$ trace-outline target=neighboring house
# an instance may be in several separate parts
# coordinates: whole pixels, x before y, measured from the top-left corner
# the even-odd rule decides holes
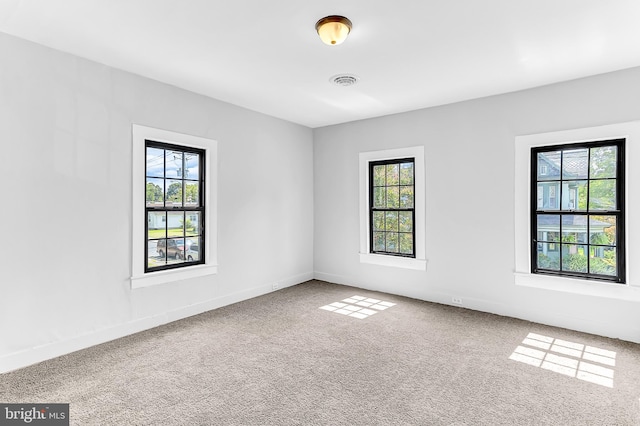
[[[587,244],[589,241],[587,227],[587,216],[581,215],[564,215],[562,218],[562,225],[563,241],[568,241],[576,244],[570,248],[569,253],[573,254],[577,253],[579,244]],[[557,215],[538,215],[538,241],[555,241],[559,244],[552,243],[546,244],[539,244],[539,253],[552,257],[554,253],[558,252],[560,239],[559,235],[559,222]],[[597,220],[592,218],[589,222],[589,231],[593,239],[595,234],[605,234],[605,229],[612,227],[613,225],[607,222]],[[604,249],[599,246],[593,255],[600,257],[604,257]]]
[[[585,184],[580,180],[564,182],[561,189],[560,184],[554,180],[561,178],[560,162],[559,153],[553,152],[544,154],[540,153],[538,156],[538,180],[547,182],[539,182],[537,194],[537,208],[540,210],[576,210],[578,207],[578,195],[579,187]],[[563,179],[578,179],[587,177],[588,165],[588,157],[584,155],[572,157],[569,162],[565,156],[563,175]],[[563,194],[562,200],[560,195]]]
[[[182,227],[182,219],[180,216],[171,214],[168,215],[168,224],[166,223],[167,219],[165,215],[161,214],[152,214],[148,216],[148,229],[163,229],[166,227],[169,229]],[[187,218],[193,225],[197,227],[198,219],[196,215],[188,215]]]

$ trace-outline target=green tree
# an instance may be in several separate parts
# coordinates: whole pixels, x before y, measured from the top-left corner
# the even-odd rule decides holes
[[[182,185],[181,183],[173,182],[167,189],[167,200],[180,203],[182,202]]]
[[[616,231],[617,233],[616,224],[616,216],[608,216],[604,215],[602,216],[591,216],[592,219],[597,221],[604,222],[611,224],[611,226],[604,228],[604,234],[600,234],[606,236],[606,241],[603,239],[598,241],[604,241],[602,242],[591,242],[594,244],[613,245],[616,240]]]
[[[604,146],[606,147],[591,148],[590,153],[590,179],[608,179],[616,177],[617,159],[617,148],[614,146]],[[590,190],[589,194],[590,204],[590,208],[603,209],[610,209],[615,208],[615,181],[609,180],[590,181]]]
[[[163,201],[163,196],[162,189],[160,186],[150,182],[147,182],[146,189],[146,199],[148,203],[155,203]]]
[[[617,157],[617,148],[614,146],[604,146],[606,147],[590,148],[589,176],[590,180],[588,189],[589,193],[587,198],[587,186],[578,186],[578,210],[587,210],[587,199],[589,199],[589,209],[601,209],[606,210],[615,208],[615,181],[609,179],[616,177]]]
[[[602,245],[606,245],[610,244],[610,242],[608,236],[604,233],[594,233],[593,235],[592,233],[590,240],[591,240],[591,244]]]
[[[196,184],[189,184],[185,185],[185,202],[188,203],[197,203],[198,201],[198,185]]]
[[[562,266],[564,271],[583,272],[587,272],[587,258],[584,254],[578,253],[573,254],[563,255],[562,262]]]
[[[559,258],[557,257],[553,257],[553,258],[542,253],[538,253],[538,267],[545,269],[558,270],[559,270]]]
[[[604,146],[606,147],[591,148],[590,157],[590,174],[591,178],[610,178],[615,177],[616,171],[616,166],[617,148],[614,146]]]

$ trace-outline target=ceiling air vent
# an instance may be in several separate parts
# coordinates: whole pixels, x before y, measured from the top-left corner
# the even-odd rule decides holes
[[[353,75],[343,74],[339,74],[341,75],[336,75],[330,78],[330,82],[338,86],[342,86],[344,87],[351,86],[357,83],[359,79],[359,78]]]

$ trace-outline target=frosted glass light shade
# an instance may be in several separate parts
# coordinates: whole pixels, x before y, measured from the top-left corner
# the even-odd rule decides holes
[[[322,41],[328,45],[337,45],[342,43],[347,37],[352,27],[351,21],[345,17],[341,16],[334,15],[328,16],[321,19],[316,23],[316,29]]]

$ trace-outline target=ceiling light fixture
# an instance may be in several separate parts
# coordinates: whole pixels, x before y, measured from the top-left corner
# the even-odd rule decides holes
[[[332,15],[323,18],[318,21],[315,26],[317,32],[323,42],[328,45],[337,45],[342,43],[346,39],[350,32],[352,27],[352,22],[344,16]]]

